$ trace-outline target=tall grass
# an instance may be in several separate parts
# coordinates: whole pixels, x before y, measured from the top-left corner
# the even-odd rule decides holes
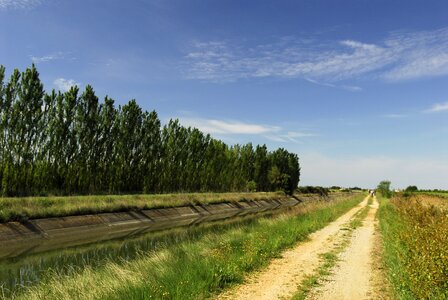
[[[418,192],[418,194],[424,194],[432,196],[435,196],[443,198],[448,198],[448,191],[441,191],[437,192],[433,191],[429,192],[421,191],[423,192]]]
[[[283,199],[287,196],[282,192],[270,192],[260,193],[199,193],[143,195],[101,195],[79,196],[55,197],[33,197],[11,198],[0,198],[0,222],[5,222],[9,221],[50,217],[59,217],[71,215],[77,215],[90,214],[102,212],[114,212],[178,206],[193,204],[202,204],[222,202],[233,202],[249,200]]]
[[[383,238],[384,248],[384,258],[389,270],[389,276],[398,299],[448,299],[448,214],[437,207],[424,205],[417,200],[396,197],[391,202],[382,198],[379,211],[380,226]]]
[[[185,240],[170,248],[151,254],[142,253],[140,258],[126,263],[108,263],[104,266],[96,269],[88,268],[69,276],[60,276],[54,274],[17,297],[23,299],[191,299],[206,298],[231,285],[242,282],[247,273],[267,265],[271,259],[279,255],[282,251],[300,241],[306,240],[309,234],[323,227],[360,202],[364,195],[359,195],[344,201],[322,202],[303,206],[292,214],[284,214],[275,218],[261,218],[244,226],[238,226],[222,232],[209,232],[197,240]]]

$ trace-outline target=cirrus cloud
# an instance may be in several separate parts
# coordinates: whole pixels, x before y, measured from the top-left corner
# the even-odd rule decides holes
[[[41,4],[43,2],[40,0],[0,0],[0,10],[17,9],[28,9],[33,8]]]
[[[195,127],[207,133],[214,134],[263,134],[275,132],[278,132],[281,128],[277,126],[271,126],[258,124],[254,124],[246,123],[238,121],[226,121],[213,119],[189,118],[182,118],[181,120],[184,125]]]
[[[289,131],[279,126],[274,126],[270,125],[249,123],[233,120],[222,120],[198,118],[185,117],[179,119],[184,126],[189,126],[197,128],[206,133],[217,135],[229,140],[229,137],[235,137],[238,135],[244,135],[257,136],[263,139],[281,143],[299,143],[300,139],[317,136],[317,134],[306,131]]]
[[[435,104],[431,107],[424,112],[430,113],[443,112],[448,111],[448,102],[444,102],[446,103],[437,103]]]
[[[326,41],[306,40],[292,37],[274,40],[269,43],[259,44],[253,41],[250,45],[241,41],[221,41],[199,42],[193,43],[191,50],[185,55],[185,78],[222,82],[229,82],[243,79],[272,77],[283,78],[302,78],[314,83],[320,83],[329,87],[344,88],[344,85],[333,85],[334,82],[357,79],[368,76],[372,79],[380,79],[391,82],[437,76],[448,75],[448,27],[436,30],[416,32],[395,32],[390,34],[376,43],[367,43],[350,39],[339,41]],[[346,85],[345,90],[358,91],[359,87]]]

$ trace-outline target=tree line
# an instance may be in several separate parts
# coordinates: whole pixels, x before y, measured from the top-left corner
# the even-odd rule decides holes
[[[32,65],[23,72],[15,69],[9,79],[5,81],[5,68],[0,65],[0,192],[2,196],[91,194],[192,192],[257,191],[285,190],[290,193],[297,187],[300,175],[299,156],[281,148],[270,152],[265,145],[228,145],[195,128],[181,126],[178,120],[171,120],[163,126],[155,111],[144,111],[134,99],[122,106],[116,106],[114,100],[106,96],[101,103],[90,84],[81,92],[76,85],[66,92],[57,91],[45,92],[36,67]]]

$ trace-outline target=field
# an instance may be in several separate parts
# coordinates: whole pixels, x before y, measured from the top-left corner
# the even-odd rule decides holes
[[[448,295],[448,228],[447,199],[424,195],[416,195],[409,197],[399,196],[390,200],[382,199],[379,216],[384,244],[385,254],[384,258],[388,271],[388,277],[394,289],[396,299],[447,299]]]
[[[261,218],[222,230],[219,225],[214,231],[206,230],[202,234],[196,232],[193,238],[180,238],[177,244],[166,243],[168,247],[163,247],[163,240],[159,241],[161,246],[155,251],[142,253],[127,261],[119,260],[107,262],[98,267],[85,266],[66,275],[49,272],[37,285],[15,296],[20,299],[70,299],[76,298],[102,299],[106,298],[159,299],[193,299],[207,297],[216,293],[225,288],[243,281],[245,274],[266,266],[272,258],[277,257],[282,251],[307,238],[309,234],[323,227],[360,202],[364,195],[360,194],[354,197],[328,202],[324,201],[306,204],[286,214],[270,218]]]
[[[368,196],[364,193],[333,193],[331,198],[320,197],[326,201],[307,201],[285,212],[246,219],[240,218],[111,241],[19,257],[13,261],[0,261],[2,285],[0,298],[29,299],[201,299],[207,298],[234,299],[361,299],[367,294],[376,299],[446,299],[448,295],[448,200],[433,193],[396,193],[391,199]],[[0,200],[3,206],[4,220],[14,219],[12,212],[19,212],[28,218],[44,216],[91,212],[113,211],[194,204],[248,200],[281,199],[287,197],[283,192],[271,193],[221,193],[157,195],[6,198]]]

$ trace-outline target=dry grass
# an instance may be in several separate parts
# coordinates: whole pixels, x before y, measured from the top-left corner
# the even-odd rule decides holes
[[[414,200],[415,200],[419,201],[422,205],[429,206],[434,206],[439,208],[443,210],[448,210],[448,194],[443,195],[445,196],[440,196],[428,194],[420,194],[422,195],[413,196]]]
[[[249,200],[283,199],[287,197],[283,192],[272,192],[260,193],[200,193],[178,194],[136,195],[102,195],[80,196],[56,197],[34,197],[12,198],[0,198],[0,222],[15,221],[20,221],[39,218],[89,214],[104,212],[115,212],[177,206],[196,204],[201,204],[223,202],[233,202]]]
[[[402,299],[448,299],[448,213],[439,207],[429,204],[427,198],[420,196],[414,196],[409,198],[403,197],[396,197],[389,202],[383,201],[380,213],[381,226],[385,248],[385,256],[390,272],[390,277],[398,297]]]

